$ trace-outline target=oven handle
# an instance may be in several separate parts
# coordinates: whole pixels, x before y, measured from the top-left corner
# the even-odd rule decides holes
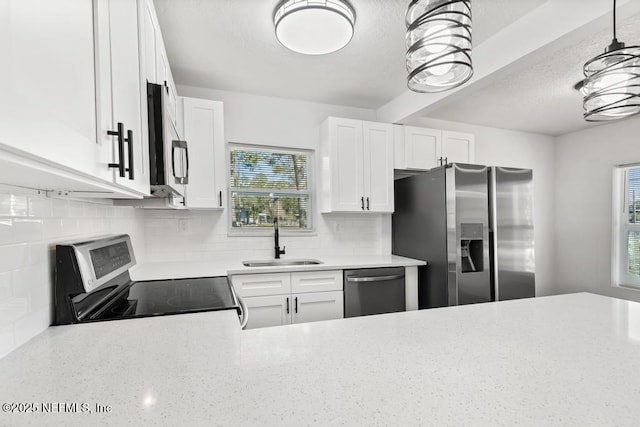
[[[247,325],[249,317],[248,310],[248,309],[245,303],[241,297],[237,296],[236,296],[238,301],[241,313],[241,329],[245,329]]]
[[[405,277],[404,273],[397,275],[378,276],[364,277],[347,277],[347,282],[373,282],[393,280],[401,279]]]

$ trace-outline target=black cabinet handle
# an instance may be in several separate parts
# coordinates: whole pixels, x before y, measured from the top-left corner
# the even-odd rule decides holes
[[[361,197],[361,209],[363,210],[365,209],[364,204],[364,197]]]
[[[287,297],[286,300],[286,313],[288,314],[290,313],[289,302],[289,297]]]
[[[117,126],[117,131],[107,131],[107,134],[113,136],[118,136],[118,155],[119,163],[109,163],[108,166],[110,168],[118,168],[120,177],[125,177],[124,151],[124,124],[118,121]]]
[[[445,157],[444,162],[445,165],[449,164],[448,163],[448,157]]]
[[[222,191],[219,191],[219,207],[222,207]]]
[[[129,166],[127,170],[129,175],[129,180],[134,180],[134,144],[133,133],[132,129],[127,131],[127,136],[126,140],[128,144],[128,158]]]
[[[370,198],[368,197],[366,197],[366,210],[370,210]]]
[[[295,312],[297,315],[298,311],[298,297],[295,297]]]
[[[442,166],[443,158],[444,157],[440,157],[439,159],[438,157],[439,166]]]

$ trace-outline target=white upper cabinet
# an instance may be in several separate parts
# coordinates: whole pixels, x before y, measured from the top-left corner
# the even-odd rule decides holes
[[[174,126],[179,132],[179,137],[184,138],[181,133],[182,127],[178,122],[178,99],[176,87],[171,71],[169,62],[154,6],[152,0],[140,0],[142,4],[140,12],[141,16],[143,55],[142,63],[144,76],[148,82],[163,85],[167,94],[166,102],[166,106],[170,119]]]
[[[189,152],[189,183],[186,189],[186,205],[187,209],[204,208],[223,208],[226,194],[226,172],[224,136],[223,102],[190,98],[182,98],[184,125],[184,137],[187,141]]]
[[[447,131],[442,131],[442,157],[444,157],[444,163],[473,163],[475,160],[475,146],[474,135],[471,134]]]
[[[357,120],[329,117],[322,126],[321,154],[322,158],[322,212],[393,212],[393,129],[391,125]]]
[[[0,50],[3,54],[3,63],[0,72],[0,183],[66,194],[74,191],[78,197],[125,197],[140,198],[149,192],[148,177],[145,177],[147,152],[142,130],[140,71],[138,52],[138,3],[124,0],[26,0],[16,1],[0,0]],[[118,130],[117,122],[123,122],[122,144],[117,144],[117,138],[106,132]],[[116,164],[123,165],[124,178],[120,176],[120,168]],[[133,143],[128,144],[129,130]]]
[[[448,163],[474,163],[474,138],[473,134],[462,133],[410,126],[394,125],[394,168],[398,170],[427,170]]]
[[[100,154],[97,148],[97,134],[94,65],[94,25],[92,0],[24,0],[16,1],[0,0],[0,51],[3,57],[0,72],[0,149],[14,149],[32,158],[43,159],[90,175],[107,179],[112,171],[100,169]]]
[[[115,183],[144,194],[149,194],[148,141],[146,125],[146,88],[141,83],[141,78],[139,39],[142,35],[138,21],[138,2],[129,0],[96,0],[96,73],[98,80],[97,90],[99,126],[99,141],[102,148],[104,166],[110,168]]]
[[[378,123],[363,121],[363,157],[365,210],[373,212],[393,212],[394,208],[393,175],[393,132],[391,124]]]
[[[394,125],[394,168],[402,170],[427,170],[440,165],[437,160],[441,157],[442,143],[442,132],[439,130],[432,129],[398,125]]]

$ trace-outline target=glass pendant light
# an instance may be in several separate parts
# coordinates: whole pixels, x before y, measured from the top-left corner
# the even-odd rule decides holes
[[[585,63],[583,70],[585,78],[580,89],[583,94],[584,119],[588,121],[605,121],[629,117],[640,113],[640,46],[625,47],[625,43],[619,43],[616,37],[616,0],[613,0],[613,40],[603,54],[599,55]]]
[[[472,41],[471,32],[471,0],[411,0],[406,12],[405,21],[407,27],[406,40],[406,66],[408,73],[408,89],[417,92],[439,92],[454,88],[463,84],[471,78],[473,73],[471,54]]]
[[[355,21],[355,12],[351,5],[345,0],[284,0],[279,3],[275,9],[273,18],[277,38],[282,45],[295,52],[310,55],[320,55],[335,52],[348,44],[353,36]]]

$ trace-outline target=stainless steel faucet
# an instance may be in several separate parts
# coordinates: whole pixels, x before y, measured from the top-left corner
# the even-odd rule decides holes
[[[276,216],[273,221],[274,229],[274,239],[275,241],[274,246],[275,254],[275,258],[278,259],[280,258],[280,255],[285,254],[285,247],[281,248],[280,250],[279,241],[279,235],[278,220]]]

